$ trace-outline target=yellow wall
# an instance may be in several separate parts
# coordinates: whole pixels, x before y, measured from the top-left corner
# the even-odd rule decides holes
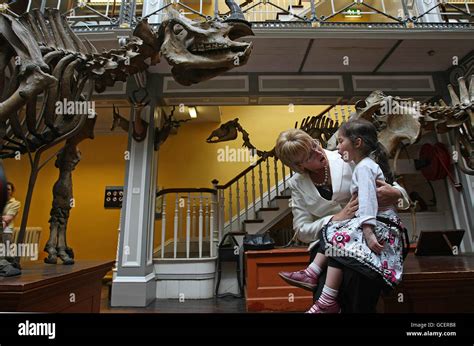
[[[126,149],[127,140],[125,136],[99,136],[93,140],[86,140],[80,146],[82,154],[82,160],[76,168],[73,174],[73,180],[75,207],[71,209],[71,214],[68,227],[68,244],[73,247],[77,258],[84,259],[111,259],[115,257],[117,231],[119,215],[119,210],[105,210],[103,206],[104,186],[109,185],[123,185],[124,179],[124,165],[123,153]],[[38,177],[30,210],[28,226],[38,226],[43,228],[40,243],[41,252],[49,236],[49,227],[48,223],[52,200],[52,188],[58,177],[58,171],[54,166],[54,158],[43,168]],[[4,164],[7,176],[16,186],[16,198],[24,204],[29,174],[29,163],[27,157],[24,156],[18,161],[12,159],[4,160]],[[20,226],[21,210],[15,221],[15,226]],[[45,153],[44,158],[49,157],[57,147]]]
[[[127,139],[125,135],[98,136],[93,140],[86,140],[80,146],[82,158],[73,175],[75,206],[71,211],[68,229],[68,243],[74,249],[77,259],[115,259],[117,241],[117,230],[119,223],[119,209],[103,209],[104,188],[108,185],[123,185],[125,164],[123,153],[127,147]],[[211,131],[221,125],[216,123],[197,123],[189,122],[182,125],[177,135],[169,137],[159,153],[159,164],[158,185],[165,188],[180,187],[212,187],[211,180],[217,178],[222,185],[248,166],[249,162],[217,162],[217,150],[226,146],[237,149],[242,145],[241,136],[235,141],[208,145],[205,141]],[[222,107],[222,123],[238,117],[242,126],[247,130],[254,145],[263,150],[269,150],[273,147],[277,135],[283,130],[294,127],[294,123],[309,115],[317,115],[325,106],[295,106],[293,113],[285,106],[246,106],[244,107]],[[47,240],[49,231],[48,219],[52,200],[52,187],[58,176],[53,159],[40,173],[35,190],[29,218],[28,226],[39,226],[43,228],[40,244],[41,252]],[[14,182],[17,188],[16,197],[24,203],[29,171],[29,162],[24,156],[19,162],[11,159],[3,161],[8,179]],[[159,244],[161,227],[161,222],[156,222],[155,244]],[[20,226],[21,214],[16,219],[16,226]],[[51,151],[43,156],[49,157]]]

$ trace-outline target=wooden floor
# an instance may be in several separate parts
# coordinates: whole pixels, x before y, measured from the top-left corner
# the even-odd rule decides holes
[[[103,313],[245,313],[246,311],[245,298],[239,298],[227,297],[216,299],[188,300],[181,302],[177,299],[157,299],[147,307],[143,308],[138,308],[110,307],[108,295],[109,295],[108,287],[104,285],[102,289],[101,300],[101,305],[100,312]]]

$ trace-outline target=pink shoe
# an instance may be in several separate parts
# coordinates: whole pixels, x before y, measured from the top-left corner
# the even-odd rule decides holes
[[[280,272],[279,275],[282,279],[291,285],[296,286],[302,288],[306,290],[313,291],[317,286],[318,279],[310,276],[306,274],[305,270],[302,270],[294,272]]]
[[[316,301],[316,303],[305,313],[339,313],[341,312],[340,305],[336,302],[330,306],[326,306]]]

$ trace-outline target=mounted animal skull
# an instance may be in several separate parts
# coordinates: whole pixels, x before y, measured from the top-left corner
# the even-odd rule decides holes
[[[183,16],[175,10],[170,10],[170,17],[161,24],[158,37],[162,39],[161,52],[168,62],[173,67],[171,71],[176,81],[183,85],[189,85],[210,79],[231,69],[245,64],[249,58],[252,47],[252,43],[234,41],[243,36],[254,35],[248,23],[244,21],[240,7],[233,7],[234,16],[222,22],[215,19],[203,22],[195,22]]]

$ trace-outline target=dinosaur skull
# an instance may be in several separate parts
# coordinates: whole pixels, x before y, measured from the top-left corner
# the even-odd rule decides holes
[[[242,36],[253,35],[250,26],[243,21],[236,21],[222,22],[213,19],[202,22],[193,21],[181,15],[176,10],[171,10],[169,18],[161,24],[159,36],[164,37],[161,49],[161,53],[173,67],[171,72],[178,83],[186,86],[213,78],[235,67],[245,65],[248,59],[252,48],[252,43],[234,41]]]
[[[212,132],[206,140],[207,143],[215,143],[235,140],[238,134],[237,130],[238,118],[227,122],[223,124],[218,128]]]

